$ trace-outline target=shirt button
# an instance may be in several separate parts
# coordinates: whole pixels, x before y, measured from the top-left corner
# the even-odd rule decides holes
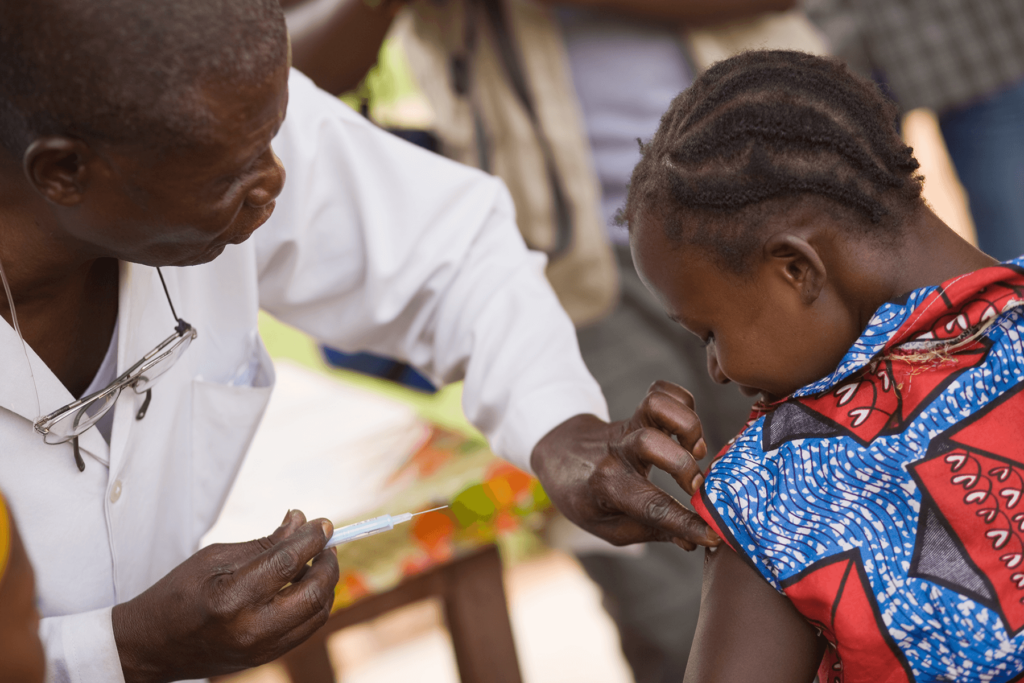
[[[122,482],[119,480],[115,480],[114,486],[112,488],[109,497],[110,503],[116,503],[119,499],[121,495],[122,489]]]

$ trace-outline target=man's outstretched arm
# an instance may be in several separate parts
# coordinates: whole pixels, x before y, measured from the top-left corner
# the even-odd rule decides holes
[[[608,425],[605,399],[581,359],[573,325],[545,278],[545,256],[527,250],[517,228],[511,198],[499,180],[414,147],[376,128],[299,74],[293,73],[288,117],[273,145],[288,170],[288,180],[271,221],[256,234],[261,306],[278,318],[344,350],[367,350],[411,362],[439,384],[464,380],[463,405],[466,415],[488,438],[495,453],[528,471],[532,462],[552,499],[578,524],[616,543],[678,539],[686,544],[715,542],[701,521],[645,481],[650,465],[672,471],[686,491],[693,492],[697,468],[689,451],[703,456],[698,422],[683,390],[656,391],[634,421]],[[679,434],[681,446],[667,434]]]

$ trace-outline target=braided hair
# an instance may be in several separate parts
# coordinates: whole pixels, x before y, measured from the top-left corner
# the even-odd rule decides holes
[[[758,228],[768,218],[803,202],[812,202],[851,229],[890,240],[898,240],[903,222],[922,205],[920,166],[896,129],[898,109],[871,83],[850,73],[840,61],[792,51],[751,51],[713,65],[673,101],[652,141],[641,145],[642,158],[634,170],[622,218],[631,223],[644,214],[658,217],[672,243],[701,246],[723,269],[744,273],[765,239]]]

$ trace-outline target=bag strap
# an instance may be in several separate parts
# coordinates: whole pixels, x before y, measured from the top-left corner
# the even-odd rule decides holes
[[[528,116],[543,157],[553,202],[555,233],[554,246],[549,250],[544,250],[552,261],[565,254],[572,245],[574,229],[573,214],[556,165],[553,150],[541,124],[502,0],[466,0],[467,10],[466,51],[471,55],[476,43],[476,5],[481,9],[496,41],[496,49],[513,91]],[[468,92],[468,64],[455,58],[452,63],[456,91],[464,95]],[[481,147],[485,147],[481,125],[478,121],[478,140]],[[481,158],[487,158],[487,153],[481,153]],[[465,90],[459,90],[460,83]]]

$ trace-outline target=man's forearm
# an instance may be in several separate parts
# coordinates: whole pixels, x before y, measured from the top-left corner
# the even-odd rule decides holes
[[[615,12],[632,17],[674,22],[681,24],[698,25],[743,18],[763,12],[778,11],[789,9],[796,5],[795,0],[715,0],[711,3],[707,0],[542,0],[546,3],[587,7]]]
[[[336,95],[356,88],[375,63],[382,43],[393,21],[397,6],[395,2],[381,0],[375,4],[360,0],[312,0],[304,2],[295,2],[285,10],[292,44],[293,65],[308,76],[321,88]]]

